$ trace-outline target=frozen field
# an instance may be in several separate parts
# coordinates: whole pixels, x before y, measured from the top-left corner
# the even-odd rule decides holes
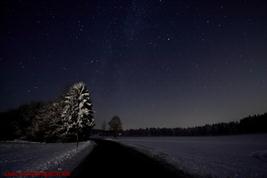
[[[120,138],[119,142],[129,145],[134,146],[142,150],[150,150],[154,154],[158,154],[174,164],[178,167],[191,172],[204,175],[209,175],[220,178],[232,177],[243,178],[250,178],[267,177],[267,134],[261,134],[259,135],[248,135],[205,137],[158,137]]]
[[[52,143],[48,144],[44,143],[14,142],[0,142],[0,177],[4,175],[2,174],[7,171],[42,171],[46,170],[53,171],[70,171],[74,169],[86,155],[88,155],[95,145],[95,142],[86,141],[88,142],[80,142],[77,150],[76,147],[76,143]]]

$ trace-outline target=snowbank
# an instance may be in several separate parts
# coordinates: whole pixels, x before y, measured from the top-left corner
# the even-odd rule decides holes
[[[71,171],[78,166],[81,161],[92,151],[96,144],[91,141],[80,142],[77,150],[76,143],[35,143],[35,144],[23,142],[0,142],[0,168],[1,176],[3,176],[3,173],[7,171],[67,171]]]

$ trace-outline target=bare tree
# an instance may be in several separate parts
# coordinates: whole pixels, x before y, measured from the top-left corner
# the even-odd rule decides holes
[[[112,130],[115,138],[116,137],[117,137],[120,131],[122,131],[122,124],[120,118],[118,116],[114,116],[108,124],[109,124],[111,132]]]

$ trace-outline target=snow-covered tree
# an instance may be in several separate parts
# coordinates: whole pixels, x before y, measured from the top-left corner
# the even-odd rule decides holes
[[[93,115],[92,105],[89,91],[88,90],[83,82],[78,82],[73,85],[66,94],[64,98],[64,106],[62,114],[63,126],[64,134],[67,135],[76,135],[78,145],[79,135],[79,134],[91,129],[95,124],[94,120]]]

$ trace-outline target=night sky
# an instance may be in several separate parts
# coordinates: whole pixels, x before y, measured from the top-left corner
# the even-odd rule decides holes
[[[1,0],[0,47],[0,110],[5,110],[34,101],[47,101],[52,100],[59,96],[66,87],[75,82],[84,81],[91,92],[94,106],[97,128],[100,128],[103,121],[108,122],[112,116],[117,115],[121,117],[124,128],[167,127],[183,127],[236,120],[251,114],[259,114],[267,111],[267,1],[247,0],[235,0],[229,1],[211,0],[207,1],[173,0],[77,0],[69,1],[47,0]]]

